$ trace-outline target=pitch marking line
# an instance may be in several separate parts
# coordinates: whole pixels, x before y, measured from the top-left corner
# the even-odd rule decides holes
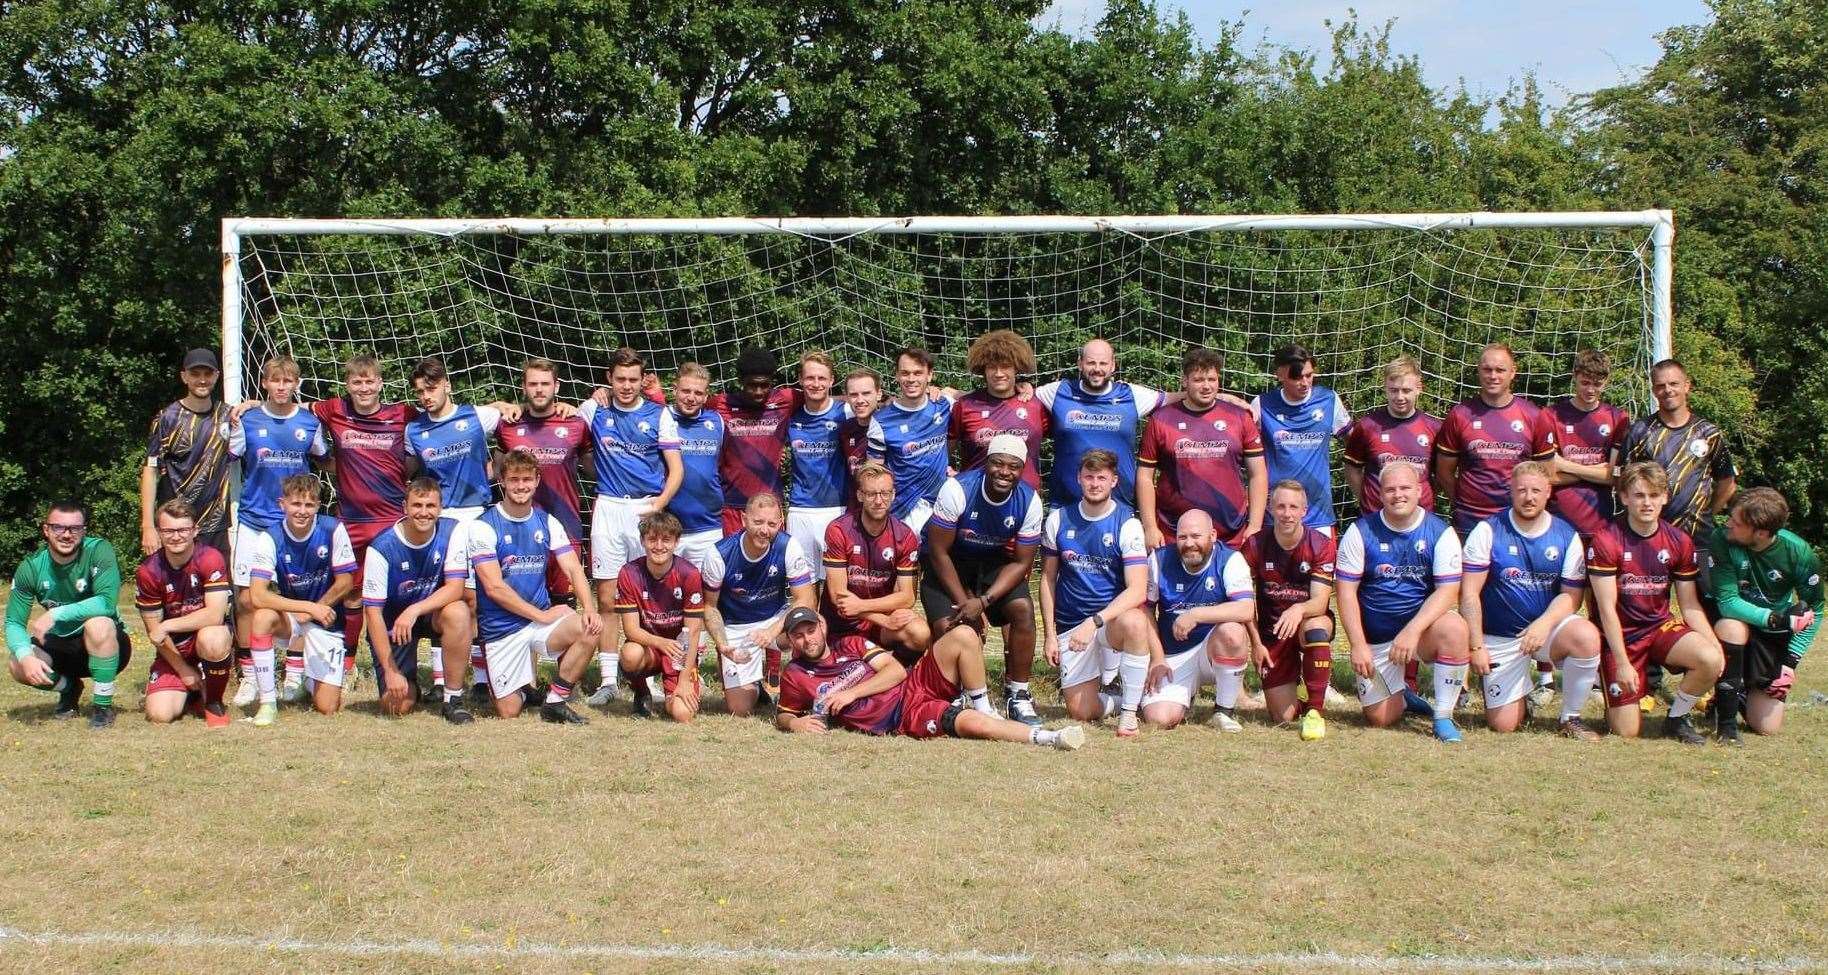
[[[1694,955],[1496,957],[1355,955],[1329,952],[1244,954],[1189,954],[1129,951],[1100,954],[1080,953],[952,951],[906,948],[789,948],[717,945],[551,944],[510,940],[504,943],[444,942],[422,939],[391,941],[335,941],[239,935],[211,935],[185,931],[107,932],[27,931],[0,925],[0,949],[21,944],[67,947],[209,948],[369,957],[401,955],[509,960],[533,958],[639,960],[699,960],[752,963],[845,963],[868,962],[930,966],[1104,966],[1147,965],[1194,969],[1229,969],[1274,966],[1301,969],[1322,967],[1374,972],[1496,973],[1542,971],[1565,972],[1638,972],[1648,970],[1693,973],[1752,973],[1784,975],[1828,970],[1828,958],[1798,957],[1762,960]]]

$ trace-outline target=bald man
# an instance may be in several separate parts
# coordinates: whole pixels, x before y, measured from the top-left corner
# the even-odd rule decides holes
[[[1251,647],[1248,625],[1255,615],[1255,593],[1249,569],[1243,557],[1220,541],[1212,518],[1203,510],[1192,509],[1179,516],[1173,541],[1154,550],[1150,555],[1146,610],[1151,611],[1156,623],[1151,635],[1161,648],[1168,670],[1151,674],[1141,705],[1143,721],[1168,729],[1183,722],[1201,686],[1215,686],[1214,728],[1227,732],[1242,731],[1234,713]]]
[[[1135,446],[1140,423],[1165,401],[1163,392],[1147,386],[1116,380],[1117,361],[1113,345],[1103,339],[1093,339],[1084,345],[1079,356],[1079,377],[1045,384],[1035,394],[1048,411],[1055,458],[1047,489],[1050,507],[1061,507],[1081,500],[1077,477],[1080,459],[1091,449],[1108,450],[1118,458],[1118,484],[1114,496],[1125,505],[1134,507],[1137,466]]]

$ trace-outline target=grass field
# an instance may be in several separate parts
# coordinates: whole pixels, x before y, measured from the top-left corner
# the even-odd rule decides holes
[[[1793,707],[1785,736],[1732,751],[1649,740],[1577,745],[1539,729],[1506,738],[1471,729],[1463,747],[1439,747],[1418,726],[1377,732],[1338,712],[1327,741],[1311,745],[1258,719],[1234,737],[1197,725],[1121,743],[1103,729],[1077,754],[983,743],[876,740],[847,735],[791,740],[763,722],[710,714],[691,727],[628,719],[625,704],[581,729],[547,727],[531,716],[452,729],[428,712],[394,722],[376,716],[368,682],[352,709],[331,719],[289,709],[276,728],[147,727],[130,712],[108,733],[49,719],[52,697],[7,683],[0,692],[0,841],[7,853],[0,891],[0,971],[744,971],[1634,971],[1813,970],[1828,963],[1828,707]],[[1801,673],[1799,699],[1828,684],[1828,653],[1818,649]],[[119,700],[136,708],[147,657],[140,649]]]

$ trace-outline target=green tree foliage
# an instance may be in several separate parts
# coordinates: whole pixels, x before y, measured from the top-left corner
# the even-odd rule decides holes
[[[1528,78],[1495,102],[1428,85],[1416,60],[1390,53],[1387,27],[1338,24],[1326,69],[1311,52],[1243,47],[1243,21],[1203,32],[1141,0],[1116,0],[1086,37],[1035,25],[1045,0],[745,0],[721,5],[664,0],[545,0],[516,4],[327,0],[275,3],[20,0],[0,7],[0,355],[0,560],[32,543],[35,511],[47,495],[76,492],[95,503],[100,526],[122,542],[132,537],[133,491],[147,418],[174,395],[178,352],[218,337],[218,219],[229,215],[603,215],[1373,211],[1674,206],[1679,212],[1679,349],[1696,363],[1705,407],[1744,433],[1754,478],[1782,485],[1818,525],[1828,486],[1818,461],[1828,420],[1828,378],[1808,366],[1823,350],[1822,91],[1824,14],[1817,4],[1722,0],[1714,24],[1668,33],[1662,62],[1640,83],[1597,93],[1571,113],[1548,113]]]

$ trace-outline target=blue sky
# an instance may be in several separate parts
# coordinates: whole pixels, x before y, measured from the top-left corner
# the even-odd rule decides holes
[[[1363,25],[1379,25],[1393,17],[1392,50],[1419,56],[1431,85],[1452,86],[1462,78],[1473,95],[1492,98],[1503,93],[1509,81],[1533,70],[1550,104],[1561,105],[1571,96],[1637,77],[1660,53],[1654,35],[1671,26],[1706,22],[1710,14],[1703,0],[1536,0],[1530,3],[1464,0],[1275,0],[1251,4],[1217,0],[1159,0],[1164,11],[1183,9],[1199,32],[1210,40],[1221,22],[1244,19],[1247,44],[1262,42],[1308,49],[1324,56],[1330,46],[1325,20],[1341,21],[1355,8]],[[1078,33],[1092,26],[1103,9],[1103,0],[1058,0],[1040,22]]]

